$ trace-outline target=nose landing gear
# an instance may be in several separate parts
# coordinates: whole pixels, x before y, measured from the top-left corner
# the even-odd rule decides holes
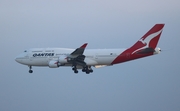
[[[29,73],[33,73],[32,66],[29,66]]]

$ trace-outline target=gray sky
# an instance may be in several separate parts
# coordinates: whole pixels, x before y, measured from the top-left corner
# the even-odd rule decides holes
[[[179,57],[180,53],[179,48],[180,35],[179,31],[180,23],[180,15],[179,0],[153,0],[149,1],[139,0],[91,0],[87,1],[81,0],[68,0],[64,1],[60,0],[33,0],[29,1],[19,0],[14,1],[6,0],[0,0],[0,50],[1,54],[0,63],[1,68],[0,79],[0,111],[70,111],[113,111],[180,111],[180,64]],[[93,74],[87,75],[81,72],[76,76],[70,68],[60,68],[54,69],[33,67],[34,73],[29,75],[28,71],[28,67],[19,64],[14,61],[14,57],[26,49],[38,47],[63,47],[76,48],[87,42],[89,43],[87,48],[126,48],[132,45],[156,23],[166,23],[158,46],[164,51],[158,55],[129,62],[105,68],[95,69]]]

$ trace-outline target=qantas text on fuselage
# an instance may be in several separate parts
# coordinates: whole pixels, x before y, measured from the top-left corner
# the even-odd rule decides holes
[[[61,67],[66,66],[72,67],[72,69],[74,73],[78,73],[78,69],[80,69],[87,74],[91,73],[93,72],[92,67],[96,67],[97,68],[105,66],[108,66],[121,63],[124,62],[149,56],[156,54],[158,54],[162,51],[157,46],[159,40],[164,26],[164,24],[156,24],[142,37],[133,45],[129,48],[125,49],[86,49],[87,43],[84,44],[78,48],[74,49],[66,48],[33,48],[25,51],[16,57],[16,61],[21,64],[26,65],[29,67],[29,73],[33,73],[32,66],[47,66],[50,68],[57,68]]]

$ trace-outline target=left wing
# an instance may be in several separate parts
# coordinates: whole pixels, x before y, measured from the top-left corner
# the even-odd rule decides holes
[[[67,58],[67,62],[71,63],[73,68],[71,69],[75,72],[73,73],[78,73],[77,66],[79,67],[80,66],[83,72],[86,72],[86,74],[92,73],[93,71],[91,67],[92,66],[87,66],[86,62],[84,61],[86,56],[84,55],[83,54],[85,49],[87,45],[87,43],[84,44],[80,47],[78,48],[70,54]]]
[[[84,66],[86,65],[85,61],[84,63],[85,55],[83,55],[85,49],[87,45],[87,43],[84,44],[80,47],[78,48],[69,55],[67,59],[69,63],[76,64],[77,65]]]
[[[87,45],[87,43],[84,44],[80,47],[78,48],[69,55],[73,56],[77,56],[76,57],[80,55],[83,55],[85,49]]]

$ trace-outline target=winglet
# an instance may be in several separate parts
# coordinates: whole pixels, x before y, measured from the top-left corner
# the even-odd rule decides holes
[[[79,48],[84,48],[85,49],[88,43],[86,43],[84,44]]]

